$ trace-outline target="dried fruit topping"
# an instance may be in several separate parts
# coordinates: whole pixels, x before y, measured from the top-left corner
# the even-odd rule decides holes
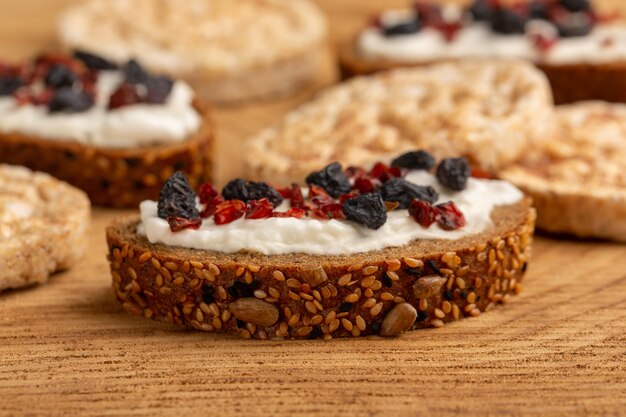
[[[362,194],[358,190],[354,190],[349,193],[343,195],[339,197],[339,203],[342,204],[346,201],[350,199],[354,198]]]
[[[158,203],[158,217],[165,219],[174,217],[192,220],[200,218],[198,210],[196,206],[196,195],[194,191],[189,185],[187,178],[182,172],[176,172],[168,179],[161,191]]]
[[[65,65],[60,64],[56,64],[51,66],[45,76],[44,81],[45,85],[52,88],[72,87],[79,79],[78,75]]]
[[[171,232],[178,232],[187,229],[191,229],[196,230],[200,228],[202,221],[200,218],[192,219],[188,219],[177,217],[169,217],[166,219],[170,227]]]
[[[345,173],[348,177],[350,179],[355,179],[361,177],[366,176],[367,173],[365,169],[360,167],[351,166],[347,168],[346,167]]]
[[[289,189],[289,194],[290,204],[292,208],[296,208],[304,210],[308,210],[308,206],[305,202],[300,185],[294,182]]]
[[[441,228],[445,230],[455,230],[465,226],[466,222],[465,218],[463,214],[453,202],[447,202],[435,206],[435,208],[438,212],[438,217],[437,221]]]
[[[419,151],[413,151],[405,153],[394,159],[391,164],[392,167],[403,168],[417,170],[429,170],[434,167],[436,162],[434,157],[429,153],[420,149]]]
[[[395,23],[391,25],[387,25],[382,22],[382,30],[385,37],[391,37],[401,35],[406,35],[418,32],[422,26],[416,15]]]
[[[252,200],[247,203],[246,208],[246,212],[245,219],[262,219],[272,217],[274,208],[270,201],[266,198],[259,200]]]
[[[206,183],[201,185],[198,194],[200,203],[205,205],[204,209],[202,210],[200,214],[202,218],[206,218],[214,215],[218,205],[223,202],[223,198],[215,188],[210,183]]]
[[[276,212],[276,210],[273,214],[273,217],[282,218],[287,218],[289,217],[298,218],[298,219],[302,218],[306,215],[306,211],[303,209],[295,207],[291,208],[285,212]]]
[[[384,183],[380,191],[384,201],[399,202],[399,209],[407,209],[412,201],[416,199],[428,202],[432,204],[436,202],[439,196],[435,189],[429,186],[419,186],[402,178],[393,178],[385,183]]]
[[[22,81],[20,77],[14,76],[10,76],[0,75],[0,96],[5,96],[13,94],[17,90],[22,86]]]
[[[417,223],[426,228],[430,227],[434,223],[437,221],[438,214],[436,209],[429,203],[424,201],[417,200],[413,200],[409,207],[409,215],[414,218]]]
[[[283,199],[282,195],[278,191],[268,184],[263,182],[256,182],[246,181],[242,179],[236,179],[229,182],[222,191],[223,197],[227,200],[240,200],[244,202],[266,198],[276,207],[282,203]]]
[[[595,23],[589,13],[575,12],[565,12],[561,13],[555,13],[553,20],[558,30],[559,35],[562,37],[574,37],[587,36],[593,29]]]
[[[167,77],[163,76],[157,76],[149,79],[149,80],[146,86],[147,88],[147,92],[146,101],[151,104],[161,104],[165,103],[171,92],[174,84],[173,80]]]
[[[341,164],[334,162],[319,171],[311,173],[306,179],[307,184],[312,185],[316,185],[324,189],[332,197],[336,198],[350,191],[351,185],[348,176],[343,172]]]
[[[382,196],[378,193],[369,193],[347,200],[343,205],[343,211],[347,219],[363,225],[370,229],[378,229],[386,223],[387,219],[387,211]]]
[[[65,87],[55,91],[49,103],[49,109],[50,113],[63,112],[77,112],[86,111],[94,105],[94,97],[90,94],[84,91],[77,91],[70,87]]]
[[[246,212],[246,205],[243,201],[239,200],[229,200],[222,203],[217,206],[216,211],[214,215],[214,223],[218,225],[222,225],[230,223],[244,216]]]
[[[37,92],[27,88],[21,88],[13,93],[13,97],[16,101],[18,105],[25,105],[29,104],[36,105],[48,105],[53,97],[54,91],[50,89],[46,89]]]
[[[363,194],[375,191],[381,186],[381,182],[377,179],[375,179],[365,176],[359,177],[354,180],[353,188]]]
[[[566,9],[571,12],[587,12],[591,11],[591,4],[590,0],[559,0],[559,4]]]
[[[79,60],[83,62],[86,67],[92,70],[113,70],[118,69],[118,66],[112,62],[107,60],[100,56],[80,50],[76,50],[74,53],[74,57]]]
[[[402,177],[403,174],[400,168],[396,167],[389,167],[385,164],[381,162],[377,162],[372,168],[369,173],[369,176],[379,180],[379,181],[383,182],[387,181],[392,178],[397,177]]]
[[[550,8],[546,2],[541,0],[534,0],[528,4],[529,14],[530,19],[550,20]]]
[[[146,70],[135,60],[131,58],[126,64],[123,69],[125,77],[125,81],[131,84],[147,84],[150,78],[150,76]]]
[[[491,23],[492,30],[498,33],[506,35],[519,34],[523,34],[525,30],[525,26],[528,20],[528,16],[522,13],[521,11],[510,8],[498,7],[493,12]]]
[[[468,10],[474,21],[485,21],[489,22],[492,17],[493,9],[491,0],[475,0]]]
[[[449,158],[441,161],[437,169],[436,176],[440,183],[449,188],[455,191],[460,191],[466,188],[468,179],[470,175],[470,167],[466,158]]]
[[[141,103],[143,100],[139,94],[136,85],[125,82],[118,86],[118,87],[109,98],[108,108],[112,110],[122,107],[139,103]]]
[[[322,220],[326,220],[333,219],[340,220],[345,218],[345,216],[342,209],[342,205],[332,199],[329,201],[325,200],[322,196],[315,196],[311,201],[312,208],[310,213],[311,217]]]

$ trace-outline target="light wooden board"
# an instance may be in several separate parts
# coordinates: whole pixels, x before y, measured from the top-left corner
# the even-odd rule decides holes
[[[626,246],[619,244],[539,238],[522,295],[489,313],[435,330],[417,331],[393,340],[374,338],[317,342],[260,342],[187,331],[124,314],[112,295],[105,251],[103,228],[119,211],[97,209],[94,214],[87,258],[70,272],[56,275],[47,286],[5,293],[0,296],[0,416],[38,415],[42,416],[107,415],[127,416],[296,415],[342,416],[543,415],[626,415]],[[57,9],[76,0],[0,0],[0,56],[24,57],[55,45],[52,37]],[[220,180],[240,172],[236,159],[241,139],[274,121],[296,104],[306,99],[308,91],[298,97],[217,112],[221,149],[218,157]],[[387,4],[403,5],[405,1],[324,0],[319,2],[331,16],[333,41],[345,40],[367,15]]]

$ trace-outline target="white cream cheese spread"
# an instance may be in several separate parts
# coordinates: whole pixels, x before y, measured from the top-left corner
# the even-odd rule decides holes
[[[387,222],[377,230],[368,229],[359,224],[343,220],[331,220],[325,221],[308,218],[272,218],[252,220],[241,218],[225,225],[216,225],[209,217],[197,231],[189,229],[173,233],[167,221],[157,216],[157,201],[145,201],[140,204],[141,221],[137,231],[153,243],[229,253],[244,251],[257,252],[269,255],[300,253],[319,255],[334,255],[358,253],[405,245],[416,239],[439,239],[452,240],[483,232],[492,224],[491,213],[496,206],[516,204],[523,198],[522,192],[507,182],[469,178],[466,190],[454,192],[442,186],[433,175],[423,171],[411,171],[406,177],[407,181],[423,186],[430,185],[439,192],[439,203],[453,201],[465,216],[466,226],[457,230],[447,231],[434,224],[427,228],[422,227],[409,215],[407,210],[396,210],[388,213]],[[290,207],[287,200],[277,209],[284,212]]]
[[[198,130],[201,123],[201,117],[193,106],[194,93],[188,85],[181,81],[176,81],[169,96],[164,104],[136,104],[111,110],[107,108],[109,97],[122,81],[122,74],[118,71],[101,71],[97,83],[96,104],[87,111],[70,113],[50,113],[45,105],[19,105],[12,96],[0,96],[0,133],[17,133],[35,136],[42,139],[69,140],[100,147],[119,148],[126,148],[183,141]]]

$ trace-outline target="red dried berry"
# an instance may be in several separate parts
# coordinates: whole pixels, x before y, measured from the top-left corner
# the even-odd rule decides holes
[[[360,167],[350,166],[345,171],[346,176],[350,179],[353,179],[361,177],[366,176],[367,173],[366,170]]]
[[[445,230],[455,230],[465,226],[466,222],[465,218],[463,214],[453,202],[447,202],[438,205],[434,207],[438,211],[438,216],[437,221],[441,228]]]
[[[397,167],[389,167],[385,164],[381,162],[377,162],[373,167],[369,173],[369,176],[379,180],[384,183],[390,179],[396,177],[402,177],[403,175],[402,170]]]
[[[484,179],[495,179],[495,175],[490,172],[489,171],[478,168],[472,168],[471,171],[471,177],[475,178]]]
[[[199,229],[202,223],[202,219],[198,218],[192,219],[187,219],[179,217],[168,217],[166,219],[170,226],[170,230],[173,232],[178,232],[185,229],[191,229],[195,230]]]
[[[347,193],[339,197],[339,201],[342,205],[347,201],[354,198],[355,198],[362,194],[357,190],[354,190],[349,193]]]
[[[290,198],[291,194],[291,187],[278,187],[274,186],[274,188],[282,197],[286,199]]]
[[[50,89],[46,89],[38,93],[34,93],[34,92],[28,89],[18,89],[13,93],[13,97],[16,101],[18,105],[48,105],[52,99],[54,91]]]
[[[263,219],[267,218],[272,217],[273,213],[273,206],[271,202],[266,198],[259,200],[252,200],[247,203],[246,212],[245,219]]]
[[[373,192],[376,188],[380,186],[380,180],[370,178],[366,176],[362,176],[364,177],[359,177],[355,179],[354,183],[353,188],[357,190],[363,194]]]
[[[222,225],[230,223],[244,216],[246,209],[246,205],[243,201],[239,200],[229,200],[222,203],[217,206],[216,211],[214,215],[214,222],[218,225]]]
[[[430,203],[416,199],[411,202],[409,209],[409,215],[414,218],[417,223],[426,228],[430,227],[433,223],[437,221],[438,213],[437,211]]]
[[[198,194],[200,203],[205,205],[204,209],[201,211],[200,216],[204,218],[210,217],[215,214],[218,205],[224,201],[223,198],[215,188],[210,183],[206,183],[201,185]]]
[[[273,217],[282,218],[287,218],[291,217],[301,219],[299,218],[303,218],[306,214],[306,210],[299,208],[293,207],[291,208],[285,212],[273,212]]]
[[[134,104],[141,103],[143,100],[139,94],[136,86],[128,83],[122,83],[114,92],[111,96],[109,100],[108,109],[115,109]]]
[[[290,204],[292,208],[297,208],[305,210],[309,208],[305,201],[303,196],[301,187],[297,183],[293,183],[289,190],[289,194],[288,198],[290,199]]]

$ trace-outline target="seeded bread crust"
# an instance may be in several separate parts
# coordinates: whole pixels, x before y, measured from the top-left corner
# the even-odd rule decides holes
[[[79,190],[42,173],[35,173],[25,168],[0,164],[0,290],[23,287],[46,282],[51,273],[69,268],[81,258],[86,247],[86,233],[90,218],[90,205],[86,195]],[[32,208],[32,215],[22,218],[11,215],[9,205],[16,200]]]
[[[601,100],[611,102],[626,102],[626,61],[621,60],[616,62],[596,64],[585,63],[554,65],[542,63],[535,64],[548,78],[556,104],[564,104],[587,100]],[[372,59],[361,56],[355,46],[356,40],[339,47],[339,58],[342,76],[346,78],[374,73],[401,67],[412,67],[430,65],[446,61],[447,60],[428,61],[416,63],[382,58]]]
[[[0,133],[0,163],[5,163],[26,166],[34,170],[46,172],[85,191],[94,205],[131,208],[148,199],[157,199],[163,183],[178,169],[187,174],[190,183],[194,188],[203,182],[211,181],[213,162],[213,125],[208,108],[196,103],[196,107],[203,117],[203,121],[199,131],[187,140],[177,143],[135,148],[116,149],[92,146],[68,140],[53,140],[15,133]]]
[[[324,91],[313,100],[290,113],[278,124],[247,140],[244,156],[247,177],[283,184],[296,181],[334,161],[347,165],[366,166],[376,161],[418,148],[428,150],[438,158],[464,155],[475,165],[491,170],[498,169],[519,158],[536,141],[548,139],[554,132],[553,104],[547,79],[531,65],[520,61],[465,61],[408,69],[399,69],[366,77],[358,77]]]
[[[562,129],[561,138],[549,142],[529,154],[515,166],[508,168],[500,173],[501,177],[513,183],[532,196],[538,212],[537,227],[550,232],[571,234],[581,237],[592,237],[626,242],[626,105],[600,102],[582,102],[558,107],[557,113]]]
[[[476,316],[521,290],[521,282],[530,256],[536,215],[528,198],[515,205],[497,207],[492,214],[493,226],[487,232],[453,241],[415,241],[405,246],[358,254],[337,256],[314,256],[302,254],[274,255],[270,256],[251,253],[227,254],[152,244],[135,232],[139,221],[136,217],[118,220],[106,229],[114,292],[126,311],[133,314],[207,331],[237,334],[245,338],[271,339],[278,338],[326,338],[372,335],[393,336],[410,329],[443,326],[447,322],[470,316]]]
[[[134,56],[154,72],[164,72],[189,81],[204,101],[225,104],[275,96],[290,93],[317,79],[320,53],[326,46],[325,42],[327,29],[324,16],[316,5],[308,0],[187,0],[183,2],[176,0],[92,0],[66,10],[59,22],[59,35],[67,47],[93,51],[120,63]],[[108,42],[101,42],[104,36]]]

